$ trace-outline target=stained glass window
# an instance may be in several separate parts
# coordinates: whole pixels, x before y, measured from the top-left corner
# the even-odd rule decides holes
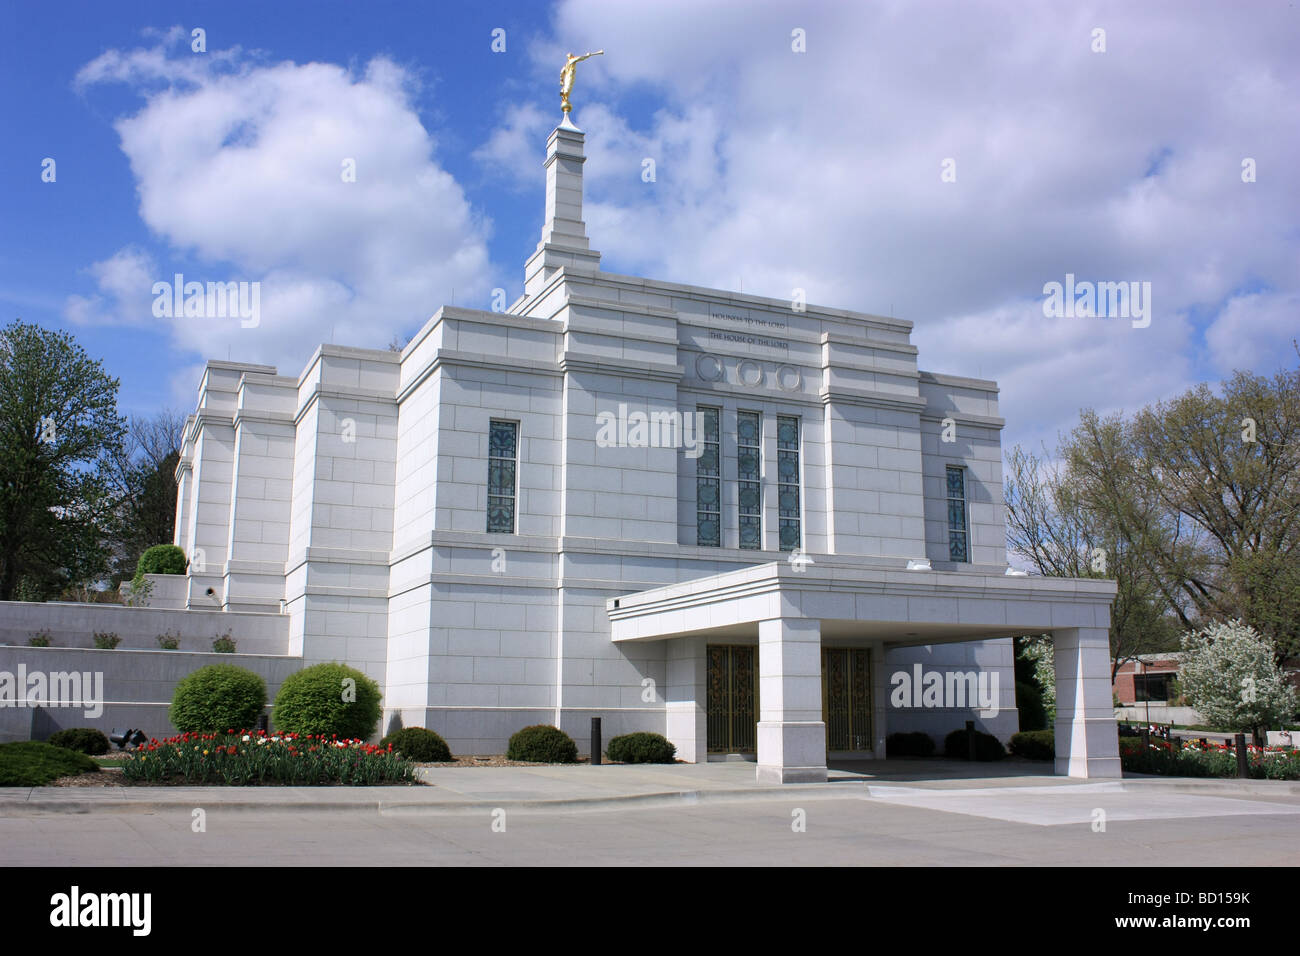
[[[777,447],[779,542],[781,551],[792,551],[801,547],[801,521],[799,439],[799,419],[795,417],[777,416]]]
[[[490,424],[489,440],[487,532],[510,533],[515,532],[518,423],[492,420]]]
[[[701,417],[703,426],[701,453],[696,460],[697,529],[697,546],[721,547],[720,496],[720,413],[719,408],[701,407],[697,411]]]
[[[738,415],[738,491],[739,547],[743,549],[761,549],[761,416],[758,412],[740,411]]]
[[[946,481],[950,560],[957,562],[969,562],[968,533],[966,512],[965,469],[957,466],[946,466]]]

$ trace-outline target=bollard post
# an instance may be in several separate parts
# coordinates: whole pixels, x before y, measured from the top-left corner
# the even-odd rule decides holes
[[[976,752],[975,725],[973,720],[966,720],[965,725],[967,734],[968,746],[968,759],[971,763],[976,761]]]
[[[602,743],[601,722],[601,717],[593,717],[591,720],[591,765],[601,765],[602,761],[601,748]]]
[[[1239,733],[1235,735],[1235,743],[1237,759],[1238,778],[1249,778],[1249,762],[1244,733]]]
[[[1143,726],[1140,732],[1140,736],[1142,743],[1142,748],[1144,752],[1149,750],[1150,746],[1150,730],[1149,726]]]

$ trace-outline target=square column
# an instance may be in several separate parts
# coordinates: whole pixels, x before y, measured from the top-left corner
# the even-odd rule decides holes
[[[888,729],[888,711],[887,704],[891,690],[891,685],[886,664],[886,654],[883,642],[878,642],[871,646],[872,741],[873,758],[885,760]]]
[[[820,620],[781,618],[759,622],[759,686],[760,720],[757,726],[757,780],[766,783],[826,782],[826,731],[822,716]]]
[[[707,675],[706,643],[704,638],[682,638],[668,641],[666,650],[667,684],[664,695],[666,715],[666,738],[677,747],[677,757],[685,762],[702,763],[707,761],[707,728],[706,711]]]
[[[600,253],[590,248],[582,212],[583,190],[584,134],[574,126],[562,125],[552,131],[547,143],[546,174],[546,207],[540,243],[525,264],[525,295],[531,297],[540,293],[558,269],[562,268],[571,273],[593,274],[599,270]]]
[[[1110,653],[1108,629],[1103,628],[1074,628],[1053,631],[1057,711],[1055,725],[1055,773],[1075,777],[1100,778],[1117,778],[1122,777],[1109,671]]]

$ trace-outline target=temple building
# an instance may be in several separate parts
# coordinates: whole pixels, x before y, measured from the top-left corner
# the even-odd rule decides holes
[[[1057,773],[1120,776],[1109,680],[1108,620],[1114,582],[1020,576],[1006,565],[998,387],[992,381],[921,371],[908,320],[602,271],[583,221],[584,134],[566,118],[547,139],[545,216],[539,243],[525,264],[524,295],[502,312],[443,306],[400,352],[320,344],[293,376],[267,366],[209,361],[181,453],[175,541],[192,561],[178,606],[287,617],[287,656],[352,664],[379,680],[385,722],[436,729],[457,753],[503,753],[512,732],[538,722],[562,727],[586,750],[591,717],[601,717],[605,738],[636,729],[666,734],[683,760],[754,759],[759,779],[783,782],[826,780],[828,760],[883,756],[888,733],[923,730],[937,740],[969,721],[1004,740],[1017,730],[1012,636],[1052,633],[1057,675]]]

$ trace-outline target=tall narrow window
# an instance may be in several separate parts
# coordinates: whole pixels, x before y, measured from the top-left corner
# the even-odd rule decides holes
[[[792,551],[801,548],[800,464],[799,459],[799,419],[795,417],[777,416],[777,440],[779,543],[781,551]]]
[[[702,450],[696,463],[697,519],[697,546],[721,547],[720,498],[720,412],[719,408],[699,407],[698,411],[703,421]]]
[[[761,418],[758,412],[740,411],[738,415],[738,501],[739,547],[743,549],[761,549],[761,491],[760,486],[761,464]]]
[[[516,483],[518,436],[518,423],[492,420],[490,424],[489,443],[487,523],[487,532],[514,533],[516,510]]]
[[[969,562],[967,515],[966,511],[965,470],[958,466],[946,466],[946,478],[950,560],[957,562]]]

